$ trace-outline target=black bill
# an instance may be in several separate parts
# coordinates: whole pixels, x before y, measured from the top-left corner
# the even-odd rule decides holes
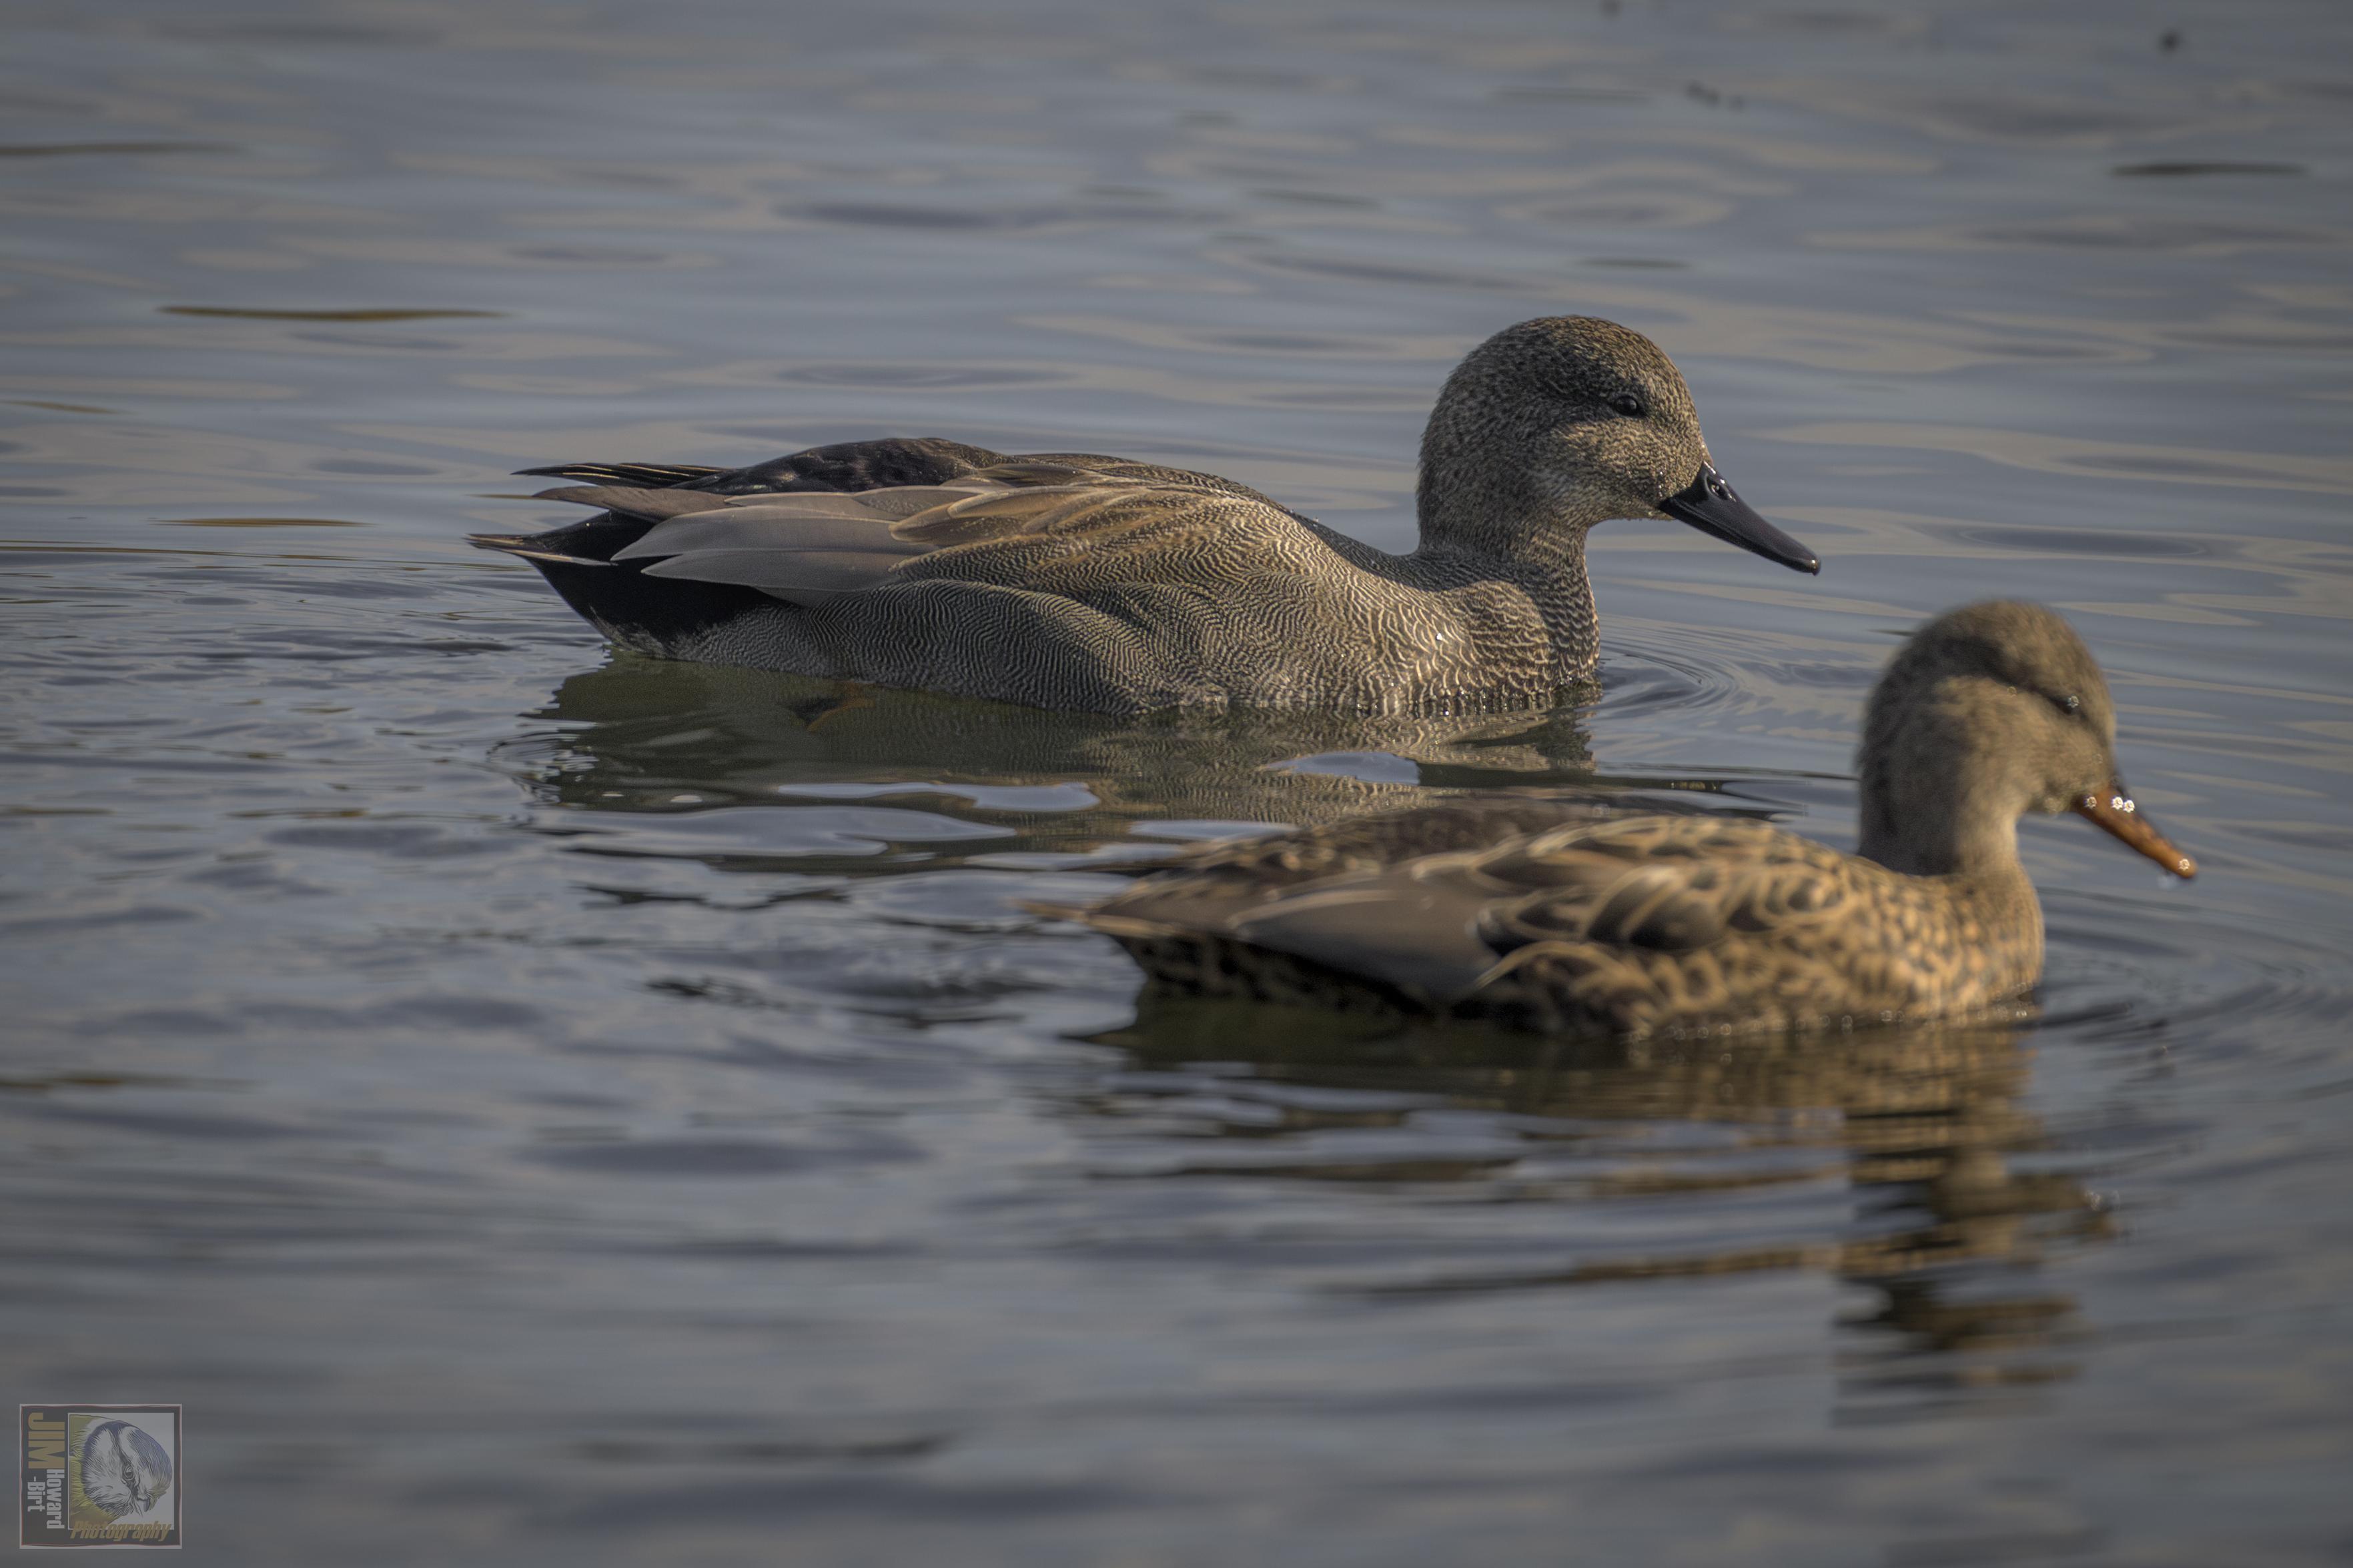
[[[1738,497],[1712,464],[1703,464],[1694,484],[1657,503],[1660,510],[1715,537],[1800,572],[1818,574],[1820,563],[1813,552],[1765,520]]]

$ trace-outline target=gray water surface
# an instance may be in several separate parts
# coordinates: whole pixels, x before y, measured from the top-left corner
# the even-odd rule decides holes
[[[2353,1552],[2353,12],[2327,5],[1757,6],[1711,4],[836,6],[23,0],[0,21],[0,533],[5,595],[0,1363],[17,1399],[185,1403],[189,1563],[2306,1564]],[[1518,318],[1605,314],[1654,334],[1684,367],[1725,474],[1825,559],[1809,581],[1668,524],[1620,523],[1596,541],[1606,660],[1600,689],[1561,712],[1457,721],[1078,719],[611,656],[525,567],[460,541],[560,521],[510,469],[582,458],[732,463],[878,432],[1119,453],[1225,472],[1388,548],[1411,541],[1411,451],[1438,381],[1470,343]],[[1149,1001],[1111,942],[1027,910],[1119,887],[1123,866],[1187,839],[1503,785],[1611,789],[1632,802],[1764,814],[1851,846],[1857,705],[1894,640],[1926,613],[1992,594],[2060,605],[2112,672],[2135,789],[2205,873],[2176,885],[2073,819],[2025,828],[2052,933],[2041,1026],[1632,1050]]]

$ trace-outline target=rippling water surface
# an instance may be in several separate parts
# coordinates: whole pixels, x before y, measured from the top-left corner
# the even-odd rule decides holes
[[[925,7],[23,0],[0,68],[0,285],[7,987],[0,1360],[19,1399],[185,1402],[191,1563],[1226,1563],[2284,1564],[2341,1561],[2351,1542],[2353,819],[2353,15],[2324,5],[1768,6],[1673,3]],[[1686,369],[1726,473],[1825,557],[1814,583],[1662,523],[1606,530],[1595,551],[1607,660],[1600,691],[1562,713],[1448,723],[1248,718],[1111,723],[613,657],[521,564],[464,549],[464,531],[556,521],[510,469],[584,457],[730,463],[879,431],[1121,453],[1228,472],[1388,547],[1409,542],[1412,444],[1439,379],[1468,344],[1514,319],[1603,313],[1652,332]],[[1113,944],[1023,909],[1100,892],[1170,842],[1502,784],[1601,786],[1852,841],[1850,746],[1861,694],[1897,636],[1928,611],[1995,593],[2061,605],[2113,672],[2130,778],[2206,875],[2174,886],[2072,821],[2025,830],[2052,931],[2042,1026],[1723,1047],[1600,1048],[1147,1001]]]

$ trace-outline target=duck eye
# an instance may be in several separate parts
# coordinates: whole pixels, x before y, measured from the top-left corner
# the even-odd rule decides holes
[[[1648,411],[1641,398],[1630,394],[1620,394],[1609,399],[1609,406],[1620,415],[1630,417],[1642,417]]]

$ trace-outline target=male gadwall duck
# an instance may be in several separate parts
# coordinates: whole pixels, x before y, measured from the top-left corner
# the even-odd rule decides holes
[[[2071,627],[2040,605],[1994,601],[1952,611],[1917,630],[1880,679],[1869,701],[1860,754],[1862,845],[1849,857],[1756,821],[1704,816],[1640,817],[1595,826],[1583,807],[1522,798],[1442,804],[1213,850],[1087,910],[1069,912],[1121,941],[1159,983],[1177,990],[1479,1017],[1544,1031],[1641,1036],[1711,1029],[1786,1029],[1984,1014],[2027,993],[2041,975],[2043,931],[2037,895],[2017,857],[2016,822],[2026,812],[2075,811],[2180,878],[2196,870],[2136,809],[2114,762],[2114,710],[2100,669]]]
[[[1566,316],[1507,328],[1473,351],[1449,378],[1425,431],[1418,488],[1420,548],[1398,557],[1335,532],[1244,486],[1217,477],[1081,453],[1008,457],[944,439],[881,439],[820,447],[742,469],[588,462],[526,471],[597,482],[543,495],[602,510],[588,521],[533,535],[478,535],[474,542],[529,559],[578,612],[616,642],[647,653],[1062,709],[1124,714],[1170,708],[1281,707],[1407,712],[1533,705],[1592,673],[1597,641],[1585,536],[1605,520],[1667,515],[1791,568],[1817,572],[1817,557],[1747,508],[1714,468],[1682,375],[1643,335],[1605,321]]]

